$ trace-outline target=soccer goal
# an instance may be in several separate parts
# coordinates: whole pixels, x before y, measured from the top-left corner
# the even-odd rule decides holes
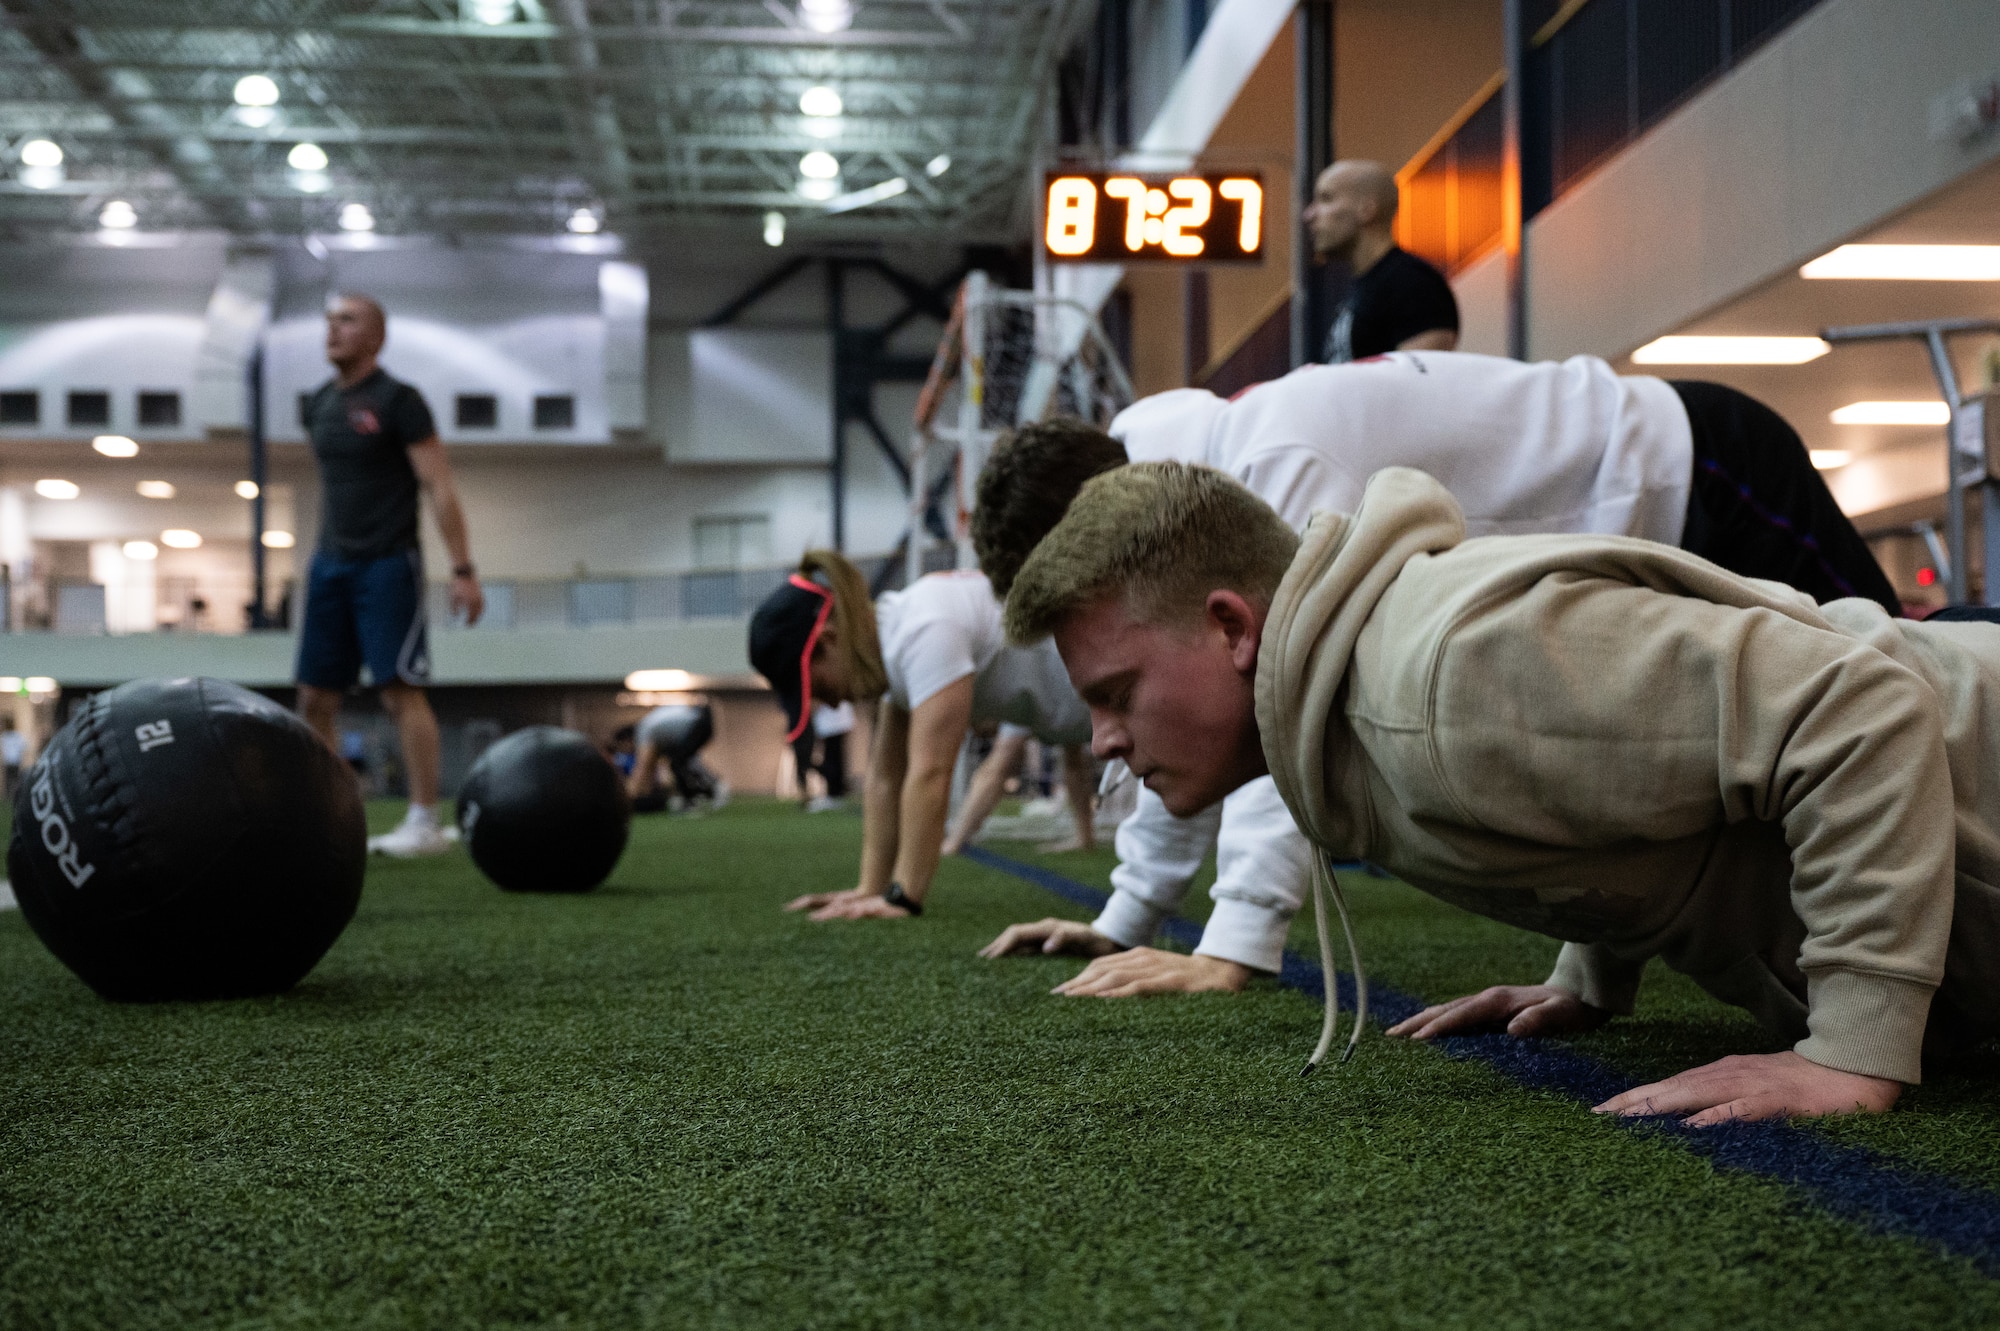
[[[918,402],[910,446],[911,504],[906,581],[938,568],[973,568],[969,523],[978,476],[995,443],[1013,426],[1066,415],[1104,426],[1134,397],[1129,377],[1093,312],[1073,300],[998,287],[983,272],[972,272],[962,284]]]

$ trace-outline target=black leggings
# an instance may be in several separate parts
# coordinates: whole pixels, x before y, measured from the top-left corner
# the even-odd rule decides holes
[[[1875,601],[1895,616],[1903,614],[1899,598],[1857,531],[1835,502],[1798,435],[1782,417],[1754,398],[1722,385],[1696,381],[1673,381],[1693,427],[1693,470],[1682,547],[1738,574],[1782,582],[1807,592],[1821,602],[1857,596]]]

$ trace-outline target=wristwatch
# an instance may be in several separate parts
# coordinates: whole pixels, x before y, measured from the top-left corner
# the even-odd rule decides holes
[[[475,565],[468,563],[455,565],[452,570],[454,577],[470,578],[475,576]]]
[[[921,916],[923,912],[922,903],[908,896],[900,883],[892,881],[883,898],[889,904],[902,908],[913,917]]]

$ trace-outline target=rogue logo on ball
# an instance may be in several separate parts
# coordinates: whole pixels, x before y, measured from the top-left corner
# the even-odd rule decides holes
[[[73,888],[80,888],[95,872],[95,866],[80,863],[80,850],[71,835],[62,813],[58,810],[52,778],[53,763],[45,762],[38,767],[36,779],[31,789],[30,808],[39,825],[40,836],[45,849],[54,857],[64,876]]]
[[[175,742],[170,721],[164,719],[148,724],[142,724],[135,727],[135,736],[139,741],[140,752],[145,753],[154,748]]]
[[[1256,172],[1147,177],[1139,174],[1051,173],[1046,179],[1044,249],[1050,260],[1133,262],[1262,262],[1264,189]]]

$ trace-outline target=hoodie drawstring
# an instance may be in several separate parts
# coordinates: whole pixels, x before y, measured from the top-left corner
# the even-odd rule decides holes
[[[1336,1034],[1338,1015],[1337,976],[1328,924],[1327,897],[1331,896],[1349,949],[1357,997],[1354,1025],[1339,1062],[1344,1064],[1353,1054],[1366,1023],[1368,1011],[1368,988],[1365,972],[1344,894],[1326,852],[1316,846],[1313,851],[1313,885],[1315,920],[1323,972],[1324,1004],[1321,1034],[1312,1056],[1300,1074],[1304,1078],[1316,1071],[1328,1053]]]

